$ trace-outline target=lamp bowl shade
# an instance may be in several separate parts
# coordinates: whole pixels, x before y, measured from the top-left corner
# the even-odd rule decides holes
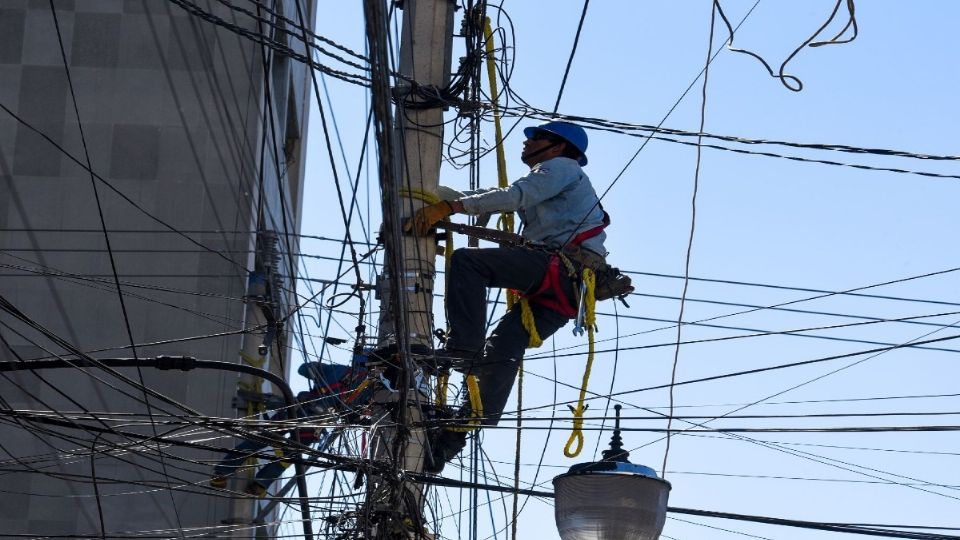
[[[664,526],[670,487],[669,482],[658,478],[651,468],[629,463],[597,462],[573,466],[569,472],[554,478],[555,498],[555,518],[562,540],[657,540]]]

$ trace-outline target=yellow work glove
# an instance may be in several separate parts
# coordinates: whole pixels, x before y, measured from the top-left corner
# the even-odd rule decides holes
[[[440,202],[426,206],[417,211],[409,221],[404,229],[408,232],[412,231],[419,236],[426,236],[431,228],[438,222],[445,219],[454,213],[454,209],[449,201],[440,201]]]

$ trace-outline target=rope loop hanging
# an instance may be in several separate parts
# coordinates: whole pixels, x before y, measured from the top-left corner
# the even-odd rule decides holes
[[[583,414],[587,408],[585,399],[594,358],[595,346],[594,336],[596,319],[595,306],[595,290],[596,278],[594,272],[588,268],[583,269],[583,285],[586,289],[585,300],[585,313],[584,322],[587,329],[588,339],[588,356],[583,376],[577,406],[571,408],[573,415],[573,429],[564,448],[564,455],[569,458],[577,457],[581,452],[584,444],[583,427]]]

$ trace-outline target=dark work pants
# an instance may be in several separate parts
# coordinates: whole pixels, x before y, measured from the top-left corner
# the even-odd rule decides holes
[[[484,425],[496,425],[504,408],[529,341],[529,335],[523,326],[519,304],[507,313],[499,322],[488,339],[484,340],[487,315],[486,302],[486,288],[514,289],[526,293],[535,292],[542,283],[551,255],[544,252],[518,248],[461,248],[453,253],[446,297],[447,314],[450,332],[446,348],[474,354],[476,358],[469,372],[478,376],[481,398],[484,411]],[[531,301],[530,305],[540,338],[546,339],[567,323],[568,318]],[[573,287],[565,272],[561,272],[563,288],[569,300],[573,301]]]

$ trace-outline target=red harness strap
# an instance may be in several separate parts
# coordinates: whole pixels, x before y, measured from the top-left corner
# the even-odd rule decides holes
[[[600,234],[610,223],[610,215],[603,209],[603,220],[601,225],[580,233],[574,237],[570,243],[573,246],[578,246],[583,242]]]
[[[315,443],[319,438],[317,435],[317,428],[299,428],[294,431],[296,439],[300,444],[309,445]]]
[[[562,286],[562,280],[559,255],[551,255],[546,272],[539,288],[534,293],[524,296],[530,301],[557,312],[566,317],[571,318],[577,315],[577,308],[572,306]]]
[[[568,318],[574,318],[577,314],[577,307],[572,305],[562,286],[561,265],[560,257],[552,254],[542,282],[537,290],[531,294],[524,295],[528,300],[552,310]],[[603,211],[604,216],[602,224],[578,234],[570,242],[570,246],[578,246],[583,242],[600,234],[610,223],[610,218],[607,212]]]

